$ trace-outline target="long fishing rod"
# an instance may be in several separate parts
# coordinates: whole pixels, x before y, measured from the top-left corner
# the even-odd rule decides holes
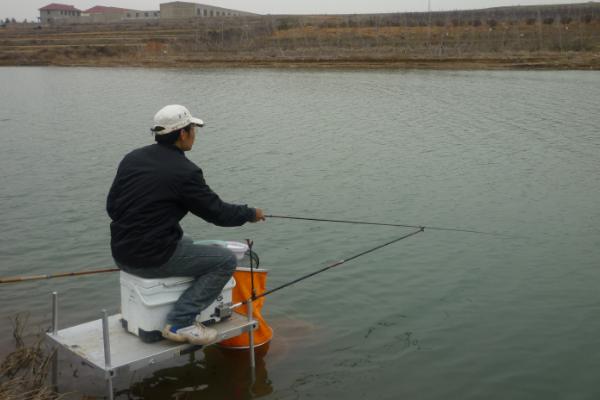
[[[418,228],[422,228],[430,230],[448,231],[452,231],[497,236],[501,236],[506,237],[506,235],[490,232],[457,228],[427,226],[422,227],[415,225],[397,224],[349,220],[343,220],[327,219],[315,218],[301,217],[277,215],[267,215],[264,217],[270,218],[298,220],[322,222],[343,223],[349,224],[364,225],[389,226],[392,227]]]
[[[424,232],[425,228],[423,227],[418,227],[419,229],[388,242],[385,243],[342,260],[336,262],[321,269],[300,277],[277,287],[257,295],[254,295],[250,298],[239,303],[232,305],[231,308],[234,309],[250,302],[269,295],[294,284],[309,278],[333,268],[341,265],[360,257],[373,252],[382,248],[400,241],[415,235],[419,233]]]
[[[415,234],[421,232],[425,229],[431,230],[452,231],[497,236],[508,237],[505,235],[489,232],[456,228],[452,228],[401,224],[381,223],[377,222],[346,220],[326,219],[290,216],[276,215],[266,215],[265,218],[270,218],[322,222],[343,223],[350,224],[383,226],[413,228],[418,229],[415,233],[409,234],[406,238]],[[86,271],[39,275],[19,277],[0,278],[0,284],[49,279],[64,277],[79,276],[101,273],[116,272],[121,269],[116,268],[110,269],[103,269]],[[337,263],[325,268],[321,271],[317,271],[316,274],[341,264]],[[381,246],[383,247],[402,239],[406,237],[401,238]],[[266,293],[269,293],[281,289],[276,288]],[[353,257],[344,261],[345,262],[349,261],[357,257]],[[266,295],[264,293],[256,298]],[[372,251],[379,249],[379,246]]]
[[[253,296],[252,296],[254,300],[260,298],[315,275],[355,259],[359,257],[370,253],[424,231],[425,227],[414,227],[419,228],[418,230],[386,243],[362,252],[347,259],[341,260],[322,269],[299,278],[293,281],[276,288],[270,290],[259,295],[254,295],[254,288],[252,288]],[[16,277],[0,278],[0,284],[11,283],[58,278],[65,277],[79,276],[120,271],[119,267],[109,269],[101,269],[84,271],[49,274]],[[237,306],[248,303],[245,301],[236,305]],[[251,257],[251,262],[253,261]]]
[[[117,268],[113,268],[111,269],[102,269],[83,271],[52,274],[47,274],[30,276],[14,277],[4,278],[0,278],[0,284],[21,282],[28,281],[41,280],[57,278],[63,277],[78,276],[94,274],[121,271]]]

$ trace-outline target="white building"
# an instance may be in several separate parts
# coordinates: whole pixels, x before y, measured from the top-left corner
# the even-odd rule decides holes
[[[78,9],[71,5],[52,3],[40,9],[40,22],[44,24],[59,23],[112,23],[126,21],[139,21],[150,20],[169,19],[209,18],[220,17],[251,16],[256,14],[237,10],[222,8],[204,4],[178,1],[165,3],[160,4],[160,10],[145,11],[128,9],[116,7],[96,6],[84,11]]]
[[[203,4],[178,1],[165,3],[160,3],[160,13],[161,19],[178,19],[193,18],[197,17],[201,18],[222,17],[243,16],[258,15],[252,13],[236,10],[229,9]]]
[[[81,15],[81,10],[78,9],[71,5],[68,5],[56,3],[52,3],[48,5],[39,9],[40,15],[39,19],[42,24],[47,24],[65,22],[77,22],[77,21]]]
[[[137,10],[129,10],[127,11],[125,20],[155,20],[160,18],[160,11],[156,10],[147,11]]]
[[[160,14],[158,10],[150,11],[146,11],[127,9],[115,7],[96,6],[82,12],[82,22],[101,23],[108,23],[125,21],[146,20],[159,20]]]

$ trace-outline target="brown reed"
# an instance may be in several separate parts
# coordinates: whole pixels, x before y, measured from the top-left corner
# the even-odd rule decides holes
[[[44,335],[42,331],[32,335],[26,334],[25,330],[27,326],[29,316],[25,314],[19,314],[10,318],[13,328],[13,336],[15,343],[15,350],[8,354],[0,364],[0,400],[56,400],[63,397],[49,387],[47,381],[51,362],[54,352],[47,352],[44,346]]]

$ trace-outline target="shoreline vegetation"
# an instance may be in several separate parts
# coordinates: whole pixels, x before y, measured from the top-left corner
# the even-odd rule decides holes
[[[44,347],[44,332],[39,332],[33,335],[25,330],[27,328],[28,316],[24,314],[18,314],[10,319],[13,326],[13,337],[15,341],[15,349],[3,358],[0,364],[0,399],[5,400],[17,399],[28,400],[55,400],[63,397],[54,391],[48,384],[48,376],[54,353]]]
[[[42,26],[38,24],[5,24],[0,30],[0,66],[165,67],[169,68],[228,67],[344,68],[441,69],[561,69],[600,70],[600,2],[547,6],[521,6],[461,11],[382,14],[289,16],[285,15],[203,18],[136,23],[90,24]]]

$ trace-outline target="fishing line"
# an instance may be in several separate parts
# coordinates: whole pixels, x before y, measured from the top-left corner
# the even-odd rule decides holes
[[[443,227],[423,226],[400,224],[383,223],[363,221],[345,220],[325,219],[289,216],[275,215],[267,215],[264,217],[271,218],[297,220],[309,221],[324,222],[341,223],[361,225],[366,225],[387,226],[394,227],[417,228],[424,228],[429,230],[450,231],[469,233],[473,233],[485,235],[508,237],[510,237],[505,235],[491,232],[486,232],[482,231],[458,228]]]

